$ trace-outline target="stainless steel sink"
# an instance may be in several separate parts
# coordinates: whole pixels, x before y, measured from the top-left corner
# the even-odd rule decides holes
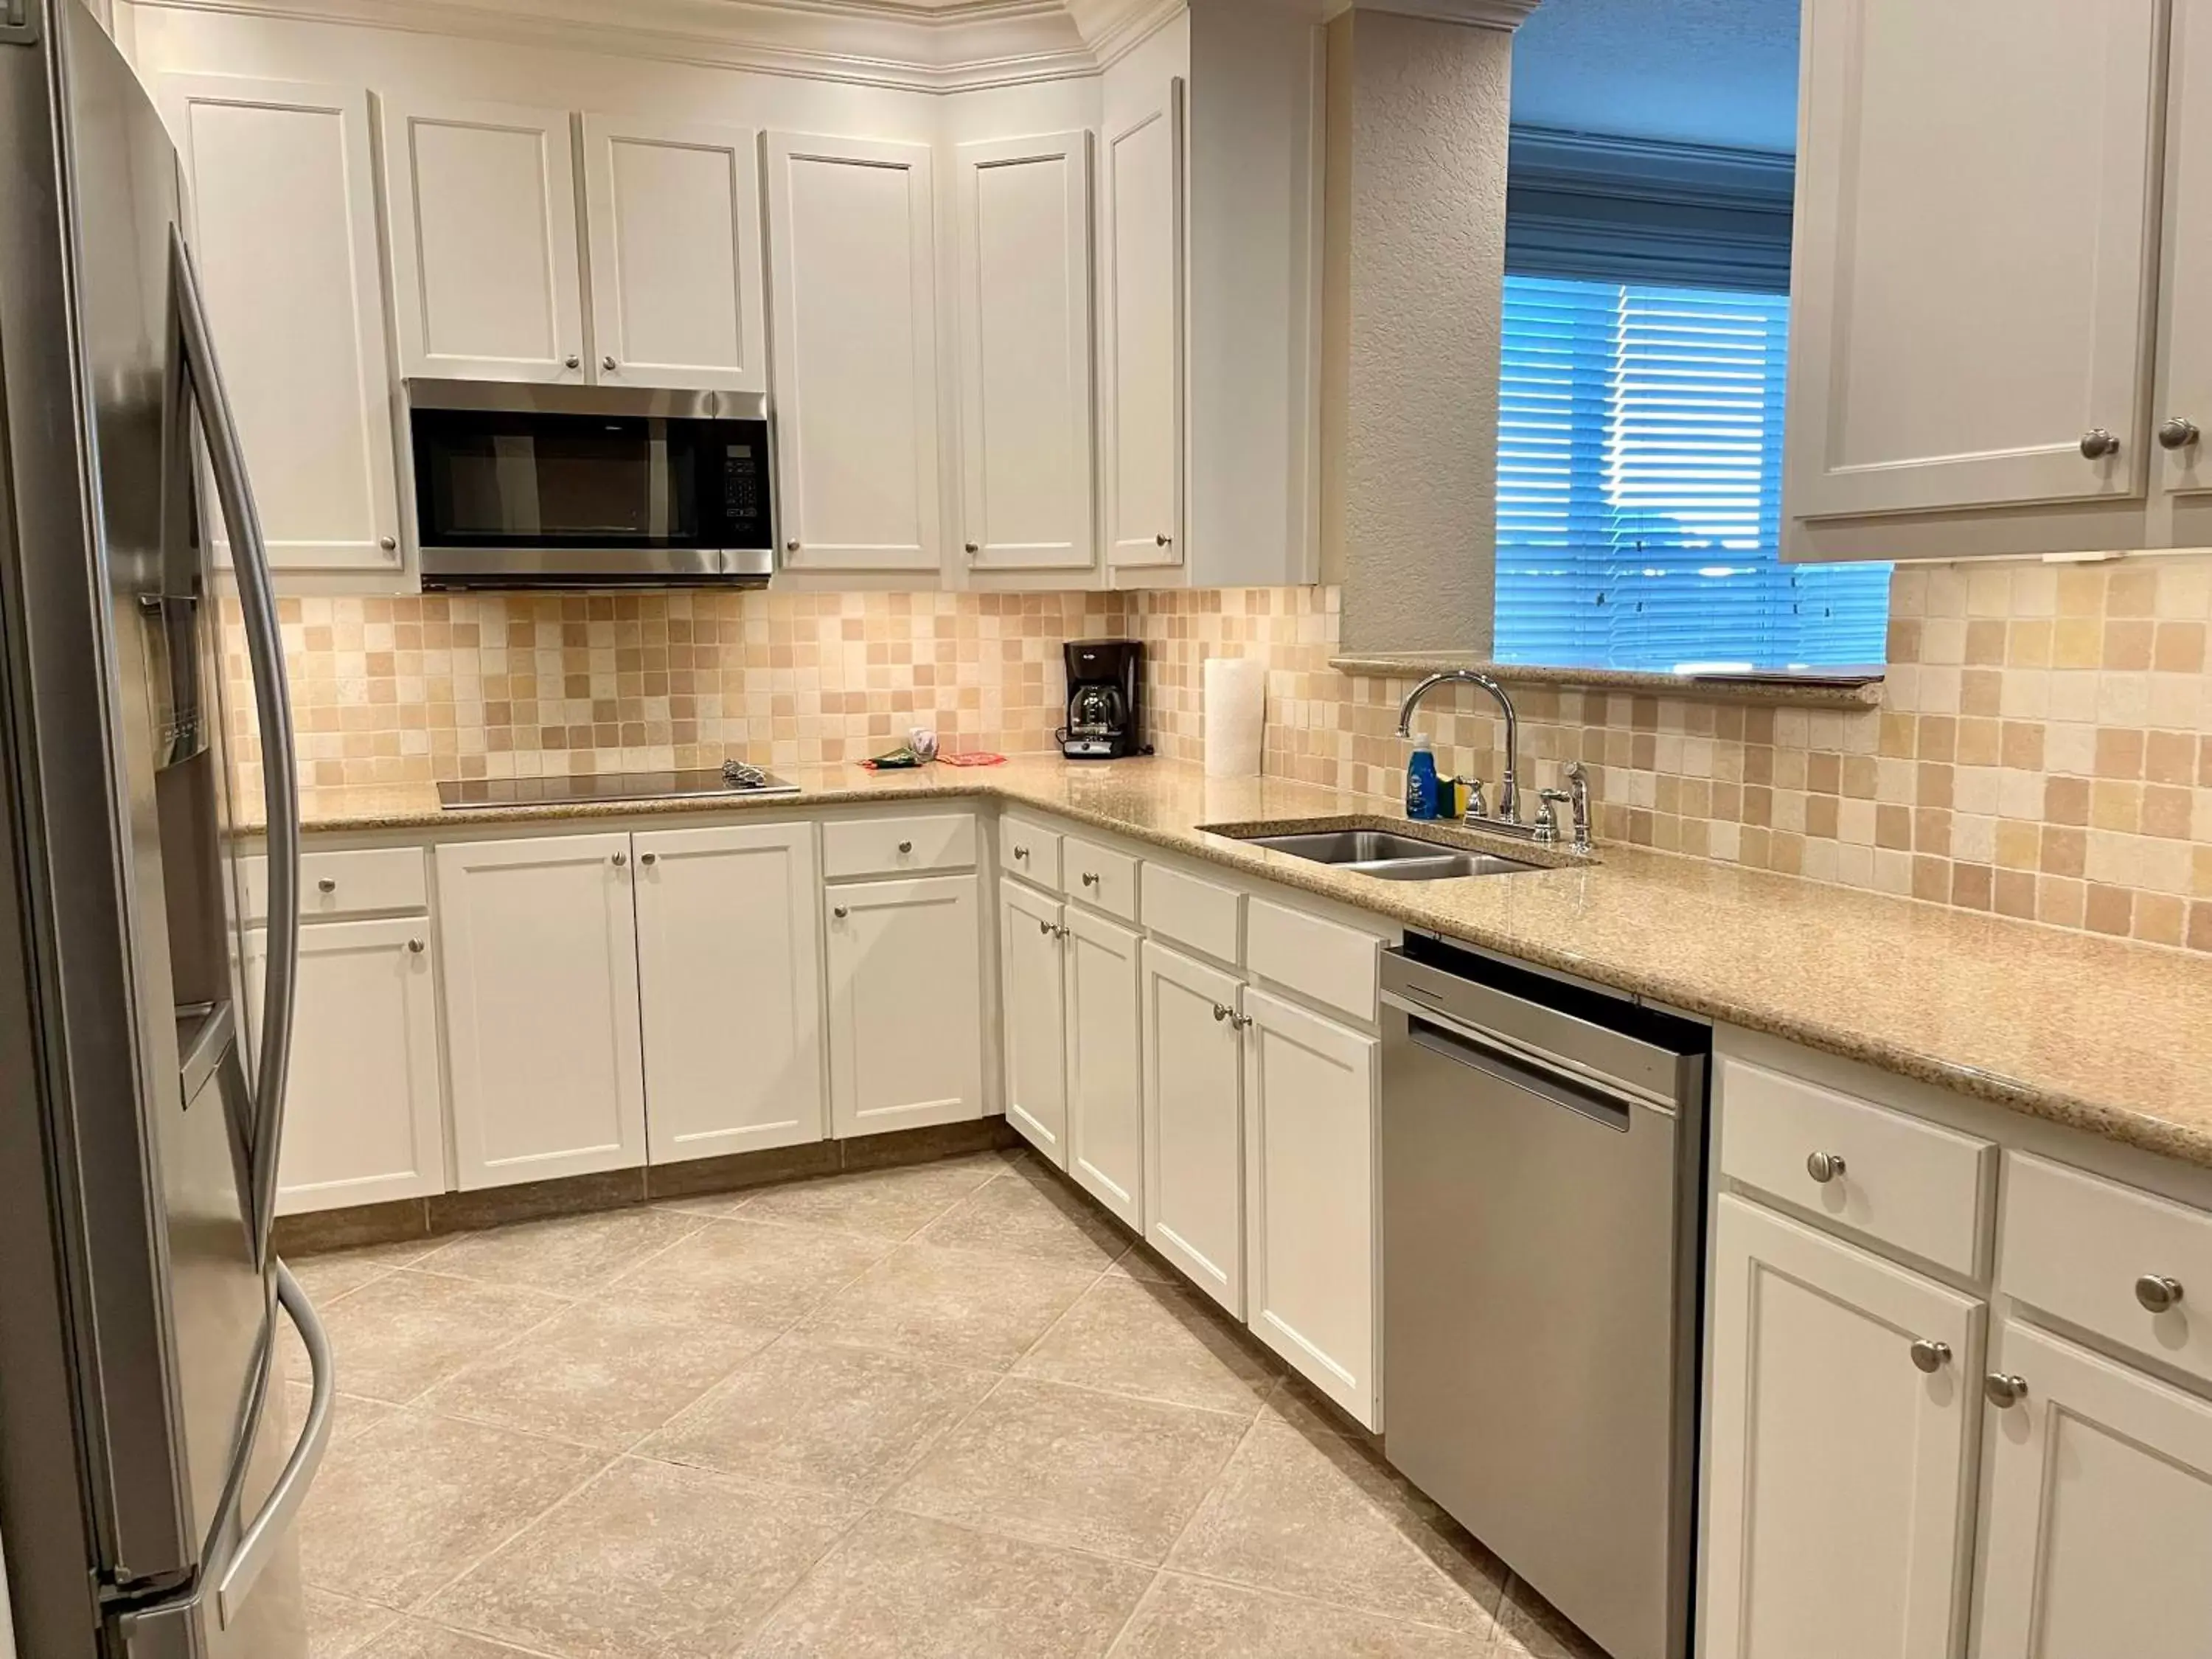
[[[1542,867],[1538,865],[1490,853],[1462,850],[1413,836],[1373,830],[1333,830],[1234,836],[1252,844],[1386,880],[1418,881],[1510,873]]]

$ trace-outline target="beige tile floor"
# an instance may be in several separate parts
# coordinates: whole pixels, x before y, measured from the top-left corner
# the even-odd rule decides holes
[[[1186,1290],[1057,1173],[1027,1155],[992,1155],[295,1261],[334,1340],[342,1392],[330,1454],[301,1522],[314,1659],[694,1659],[697,1657],[1214,1659],[1582,1659],[1591,1652],[1446,1516],[1401,1481],[1213,1305]],[[289,1355],[296,1412],[305,1357]]]

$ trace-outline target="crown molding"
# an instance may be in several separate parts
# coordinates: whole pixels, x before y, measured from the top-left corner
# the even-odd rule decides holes
[[[1514,32],[1536,9],[1541,0],[1329,0],[1324,8],[1326,15],[1332,18],[1345,12],[1376,12],[1505,32]]]
[[[532,46],[940,94],[1073,77],[1098,72],[1103,46],[1117,55],[1181,9],[1184,0],[1088,0],[1086,9],[1097,46],[1062,0],[954,0],[930,9],[885,0],[135,0],[141,7],[313,21]]]

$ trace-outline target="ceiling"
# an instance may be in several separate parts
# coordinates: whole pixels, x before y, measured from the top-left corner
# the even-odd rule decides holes
[[[1516,35],[1511,115],[1516,123],[1640,139],[1783,152],[1795,149],[1799,0],[1544,0]]]

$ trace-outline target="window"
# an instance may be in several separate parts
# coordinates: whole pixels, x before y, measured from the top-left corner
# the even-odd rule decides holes
[[[1789,303],[1787,295],[1510,274],[1505,279],[1498,461],[1495,656],[1501,661],[1662,672],[1820,669],[1879,665],[1885,659],[1888,566],[1784,566],[1778,561],[1784,367]]]

